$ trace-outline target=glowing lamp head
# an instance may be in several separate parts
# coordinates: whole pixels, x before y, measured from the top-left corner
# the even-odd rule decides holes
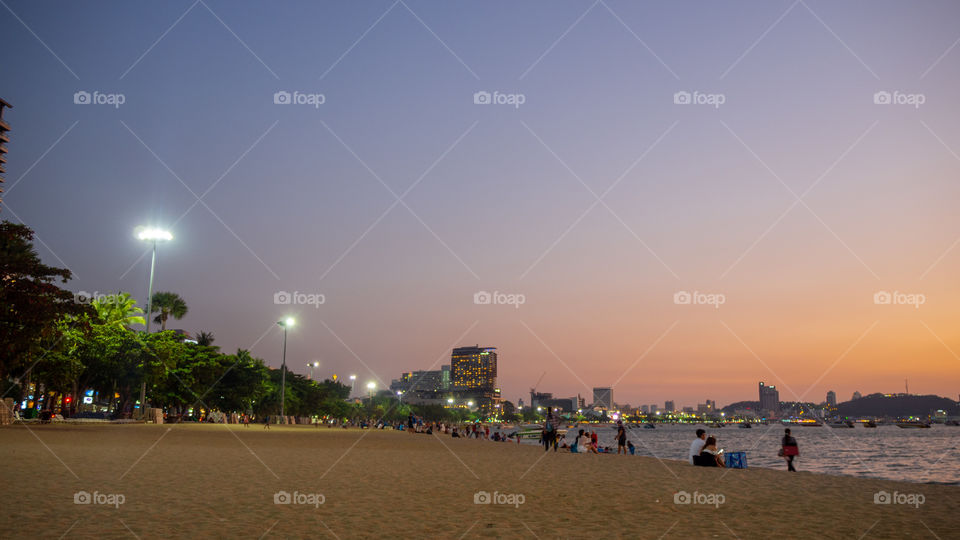
[[[367,388],[371,390],[375,389],[376,388],[376,384],[372,381],[367,383]]]
[[[173,238],[170,232],[162,229],[145,227],[137,230],[137,238],[141,240],[152,241],[169,241]]]

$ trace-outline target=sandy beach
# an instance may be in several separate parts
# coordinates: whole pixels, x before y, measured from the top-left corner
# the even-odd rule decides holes
[[[576,455],[563,451],[547,454],[535,447],[390,431],[321,428],[206,425],[53,425],[0,427],[0,476],[6,491],[0,526],[2,538],[71,537],[96,538],[242,537],[425,538],[960,538],[960,487],[917,484],[759,469],[733,470],[694,468],[681,461],[632,456]],[[879,492],[889,493],[892,504],[874,504]]]

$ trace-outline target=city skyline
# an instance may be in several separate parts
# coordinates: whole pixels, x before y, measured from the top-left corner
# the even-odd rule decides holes
[[[956,397],[960,389],[960,331],[956,323],[960,183],[960,123],[954,97],[960,78],[954,3],[871,5],[869,21],[860,8],[823,2],[680,6],[615,3],[592,8],[570,1],[552,7],[403,3],[305,5],[291,12],[252,2],[72,5],[56,6],[10,0],[0,30],[18,54],[6,56],[0,97],[14,106],[3,114],[12,129],[0,217],[32,227],[43,262],[74,271],[66,289],[90,295],[129,291],[145,308],[150,258],[134,227],[163,226],[174,236],[159,249],[155,290],[177,292],[191,309],[168,327],[213,332],[223,352],[248,349],[274,367],[281,365],[282,317],[298,319],[287,340],[287,364],[293,371],[353,375],[386,389],[400,371],[438,369],[454,348],[477,342],[497,345],[500,394],[513,401],[535,386],[556,396],[592,395],[593,387],[612,387],[619,401],[689,404],[753,400],[758,379],[777,386],[782,401],[820,401],[830,389],[841,399],[854,393],[898,392],[907,377],[913,393]]]

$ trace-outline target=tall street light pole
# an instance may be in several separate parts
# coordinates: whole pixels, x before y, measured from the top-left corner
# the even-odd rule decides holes
[[[286,365],[285,361],[286,351],[287,331],[289,327],[295,325],[295,319],[289,317],[284,320],[277,323],[279,325],[283,328],[283,349],[282,358],[281,377],[282,381],[281,386],[281,416],[283,419],[283,423],[286,423],[285,410],[285,379]]]
[[[152,293],[158,241],[167,241],[172,240],[172,234],[168,231],[160,229],[150,228],[142,228],[137,234],[139,240],[152,242],[152,252],[148,290],[147,307],[145,325],[147,334],[150,334],[150,328],[152,305]],[[145,395],[146,385],[144,380],[141,387],[140,406],[141,417],[145,409]]]

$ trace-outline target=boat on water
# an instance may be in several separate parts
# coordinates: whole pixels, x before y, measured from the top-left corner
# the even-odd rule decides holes
[[[724,426],[724,424],[718,422],[712,423],[714,424],[709,425],[709,427],[714,428],[723,428]]]
[[[853,422],[849,421],[840,421],[834,422],[829,424],[829,427],[834,428],[854,428]]]
[[[896,422],[898,427],[907,429],[914,428],[924,429],[925,428],[930,428],[931,426],[929,423],[917,421],[908,421],[906,422]]]
[[[866,428],[876,428],[877,426],[876,422],[872,420],[868,420],[868,421],[863,422],[863,427]]]
[[[644,429],[655,429],[656,426],[653,424],[648,423],[648,424],[643,425]]]
[[[960,421],[956,420],[948,420],[944,422],[944,425],[949,426],[960,426]]]
[[[741,423],[739,426],[740,429],[748,429],[752,428],[752,425],[748,422],[743,422],[745,423]]]
[[[810,421],[808,422],[798,422],[794,425],[797,425],[803,427],[822,427],[823,425],[821,422],[817,421]]]

